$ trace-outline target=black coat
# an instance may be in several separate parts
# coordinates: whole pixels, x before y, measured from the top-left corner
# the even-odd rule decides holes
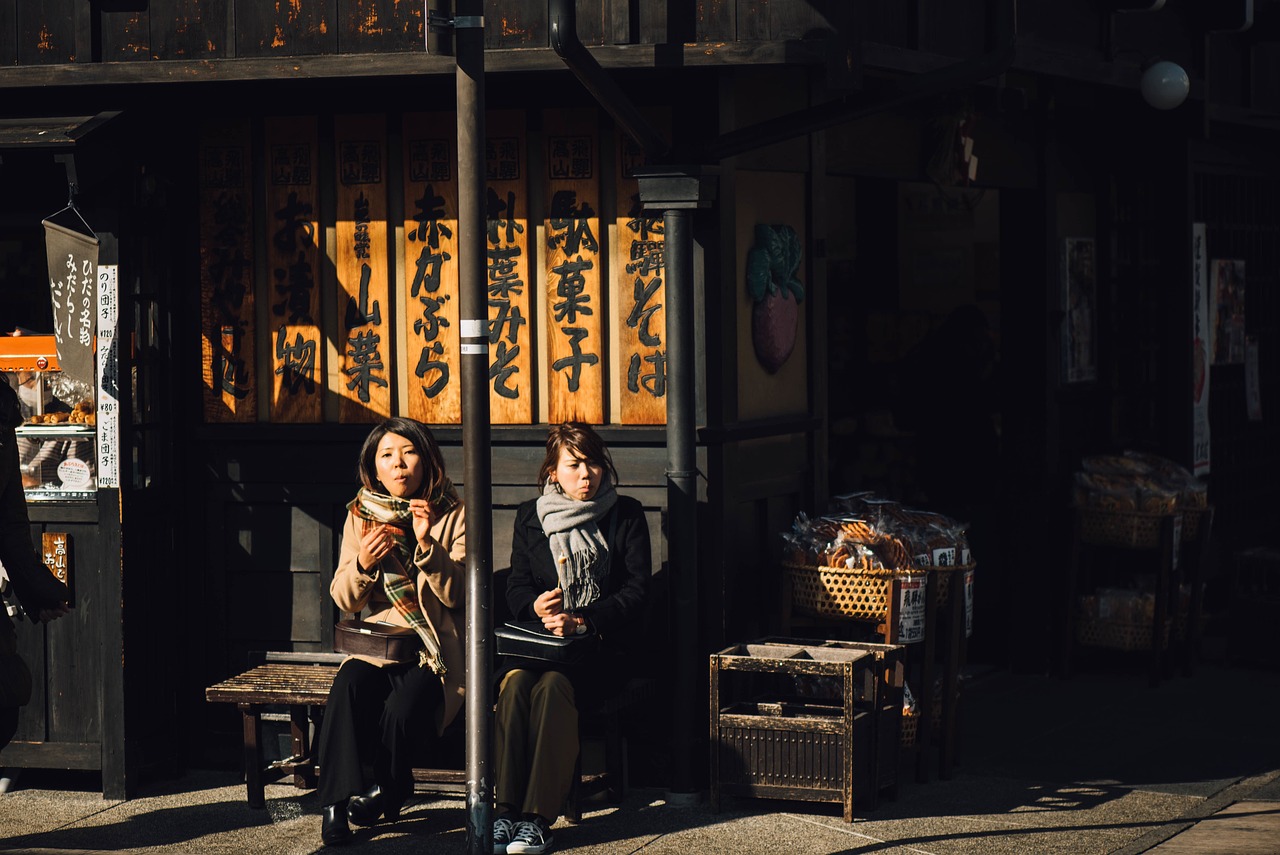
[[[642,626],[652,568],[651,549],[648,524],[640,502],[630,497],[620,495],[614,507],[597,524],[609,542],[610,564],[600,599],[579,611],[601,639],[602,656],[596,667],[589,669],[593,677],[604,677],[618,665],[618,659],[636,648]],[[515,621],[539,620],[532,607],[538,596],[557,587],[558,579],[549,541],[536,512],[536,500],[531,500],[518,507],[514,526],[510,575],[505,599]],[[572,673],[575,684],[581,684],[583,673]],[[500,673],[512,666],[506,662]]]
[[[31,538],[31,531],[19,466],[17,443],[14,427],[21,421],[16,393],[0,378],[0,558],[19,602],[34,622],[40,610],[54,607],[70,598],[68,590],[39,560]],[[5,608],[0,606],[0,633],[12,635],[15,630]]]

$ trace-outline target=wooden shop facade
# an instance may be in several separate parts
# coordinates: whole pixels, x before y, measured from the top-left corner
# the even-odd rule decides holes
[[[1052,660],[1071,469],[1081,453],[1139,446],[1187,463],[1193,456],[1191,270],[1193,223],[1206,223],[1210,254],[1248,262],[1246,332],[1257,341],[1263,404],[1276,400],[1276,163],[1257,154],[1275,143],[1280,76],[1268,4],[1129,3],[898,2],[493,0],[485,5],[487,290],[495,569],[507,566],[514,507],[531,496],[547,424],[575,418],[601,426],[627,491],[648,508],[659,582],[668,562],[666,395],[674,371],[696,383],[697,600],[661,606],[696,613],[699,655],[776,629],[781,535],[799,512],[823,512],[832,494],[865,488],[930,500],[921,445],[963,418],[996,425],[997,445],[960,472],[980,565],[974,650],[1013,667],[1036,668]],[[146,0],[96,3],[0,1],[0,324],[50,334],[43,220],[71,211],[96,241],[95,481],[87,495],[29,494],[33,535],[66,535],[77,608],[71,618],[21,634],[22,651],[44,679],[0,765],[100,770],[105,795],[123,796],[153,769],[221,762],[239,739],[235,711],[205,705],[202,688],[241,670],[260,650],[331,650],[333,613],[327,594],[359,445],[372,422],[399,414],[431,424],[455,479],[462,482],[455,59],[427,49],[423,4],[388,0]],[[1280,465],[1274,424],[1246,417],[1243,365],[1212,367],[1212,492],[1226,531],[1242,543],[1254,535]],[[981,309],[1001,370],[983,376],[980,406],[936,403],[927,430],[885,426],[899,400],[933,405],[932,392],[902,371],[916,345],[963,305]],[[692,168],[708,191],[692,215],[695,352],[691,365],[668,363],[663,215],[642,205],[637,170],[668,164]],[[1065,351],[1061,252],[1066,238],[1092,240],[1097,272],[1086,350]],[[1191,96],[1180,108],[1157,112],[1138,95],[1144,61],[1159,54],[1190,72]],[[552,33],[582,44],[590,62],[572,63]]]

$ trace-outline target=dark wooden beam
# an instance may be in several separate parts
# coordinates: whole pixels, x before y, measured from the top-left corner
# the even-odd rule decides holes
[[[101,745],[96,743],[42,742],[12,742],[0,752],[0,765],[15,768],[28,768],[94,770],[102,769]]]
[[[66,86],[222,82],[262,80],[454,75],[454,58],[416,53],[394,54],[317,55],[301,57],[87,64],[6,67],[0,70],[0,89]],[[615,45],[587,48],[604,69],[627,69],[704,67],[781,64],[817,65],[827,62],[831,46],[824,40],[687,45]],[[542,49],[498,50],[486,52],[486,74],[564,70],[564,63],[550,48]]]

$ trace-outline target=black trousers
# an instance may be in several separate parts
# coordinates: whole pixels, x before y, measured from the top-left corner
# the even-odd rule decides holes
[[[0,751],[9,744],[16,732],[18,723],[19,707],[0,707]]]
[[[460,714],[441,738],[436,731],[436,710],[443,704],[442,680],[428,669],[413,664],[379,667],[353,658],[342,665],[331,688],[316,749],[320,766],[318,800],[324,806],[364,792],[375,782],[393,798],[412,793],[412,770],[415,759],[428,758],[441,763],[463,739]]]

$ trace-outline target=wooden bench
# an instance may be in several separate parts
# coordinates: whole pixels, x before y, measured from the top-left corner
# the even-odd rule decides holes
[[[264,784],[292,775],[297,788],[315,788],[317,776],[311,730],[313,724],[318,732],[329,691],[344,654],[270,652],[264,663],[206,689],[207,702],[236,704],[243,716],[243,755],[248,805],[258,809],[265,805]],[[580,715],[580,732],[585,734],[600,730],[605,741],[605,772],[582,775],[580,751],[577,772],[566,806],[566,815],[575,822],[581,819],[583,800],[604,791],[613,802],[620,801],[625,791],[624,746],[618,722],[619,715],[631,705],[645,701],[653,692],[654,680],[636,677],[619,693]],[[290,757],[267,764],[263,757],[262,732],[263,715],[267,706],[288,707],[292,744]],[[465,769],[415,768],[413,772],[415,783],[433,791],[464,793],[466,789]]]

